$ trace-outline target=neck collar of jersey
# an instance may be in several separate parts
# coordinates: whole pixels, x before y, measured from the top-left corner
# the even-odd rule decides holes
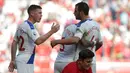
[[[34,30],[34,25],[30,22],[28,20],[24,21],[27,22],[32,30],[33,28]]]
[[[93,19],[88,18],[84,20],[79,22],[76,26],[78,27],[82,26],[80,25],[86,21],[91,21]]]

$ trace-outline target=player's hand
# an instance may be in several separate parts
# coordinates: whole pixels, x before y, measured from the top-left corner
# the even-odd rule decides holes
[[[96,46],[98,43],[102,43],[103,42],[98,39],[96,39]]]
[[[8,67],[9,71],[9,72],[13,72],[15,67],[15,62],[13,61],[11,61]]]
[[[54,39],[52,42],[51,40],[51,46],[52,48],[57,45]]]
[[[51,26],[51,31],[55,32],[54,33],[58,31],[60,27],[60,25],[58,24],[53,23],[52,28]]]
[[[95,44],[95,42],[91,41],[93,42],[88,41],[84,39],[80,39],[82,40],[80,41],[83,46],[88,47],[93,47]]]

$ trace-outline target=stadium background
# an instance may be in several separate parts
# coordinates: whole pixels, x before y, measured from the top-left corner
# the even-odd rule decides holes
[[[36,25],[40,34],[44,34],[49,31],[51,26],[52,22],[55,22],[59,23],[61,27],[59,31],[48,39],[46,42],[38,46],[37,47],[36,51],[37,53],[35,59],[35,73],[53,73],[53,65],[58,52],[59,46],[56,46],[56,47],[52,49],[50,45],[50,41],[54,39],[58,39],[60,38],[65,26],[77,23],[73,14],[74,9],[74,5],[81,0],[0,0],[0,73],[9,73],[8,70],[8,66],[10,59],[10,48],[16,28],[20,23],[28,17],[26,11],[27,7],[31,4],[39,4],[42,6],[43,10],[43,17],[41,21],[41,22]],[[101,32],[103,39],[104,44],[103,45],[100,50],[97,51],[97,73],[130,73],[130,0],[82,0],[85,1],[89,4],[90,8],[90,17],[99,22],[101,27]],[[14,73],[18,73],[15,70]]]

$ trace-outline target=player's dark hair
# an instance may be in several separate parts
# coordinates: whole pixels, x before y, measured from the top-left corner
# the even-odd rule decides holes
[[[85,15],[88,15],[89,13],[89,7],[87,3],[83,2],[80,2],[75,5],[78,7],[78,11],[83,11]]]
[[[27,11],[28,13],[29,15],[31,11],[38,9],[42,9],[41,6],[37,5],[33,5],[35,4],[31,5],[30,5]]]
[[[82,60],[89,58],[93,58],[94,57],[94,53],[90,50],[88,49],[86,49],[79,52],[79,59],[83,59]]]

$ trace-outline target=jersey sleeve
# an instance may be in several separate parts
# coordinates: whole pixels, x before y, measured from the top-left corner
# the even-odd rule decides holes
[[[27,33],[30,38],[35,42],[36,40],[39,36],[39,34],[35,28],[33,28],[27,27]]]
[[[17,43],[18,41],[18,37],[17,39],[18,34],[18,30],[15,32],[14,39]]]
[[[86,26],[84,26],[84,22],[80,27],[77,27],[76,31],[77,32],[73,35],[80,38],[81,39],[82,38],[84,33],[85,33],[85,30]]]
[[[73,24],[68,26],[67,26],[64,31],[62,35],[62,36],[67,37],[69,37],[74,36],[75,31],[76,33],[76,28],[77,28],[75,24]]]

